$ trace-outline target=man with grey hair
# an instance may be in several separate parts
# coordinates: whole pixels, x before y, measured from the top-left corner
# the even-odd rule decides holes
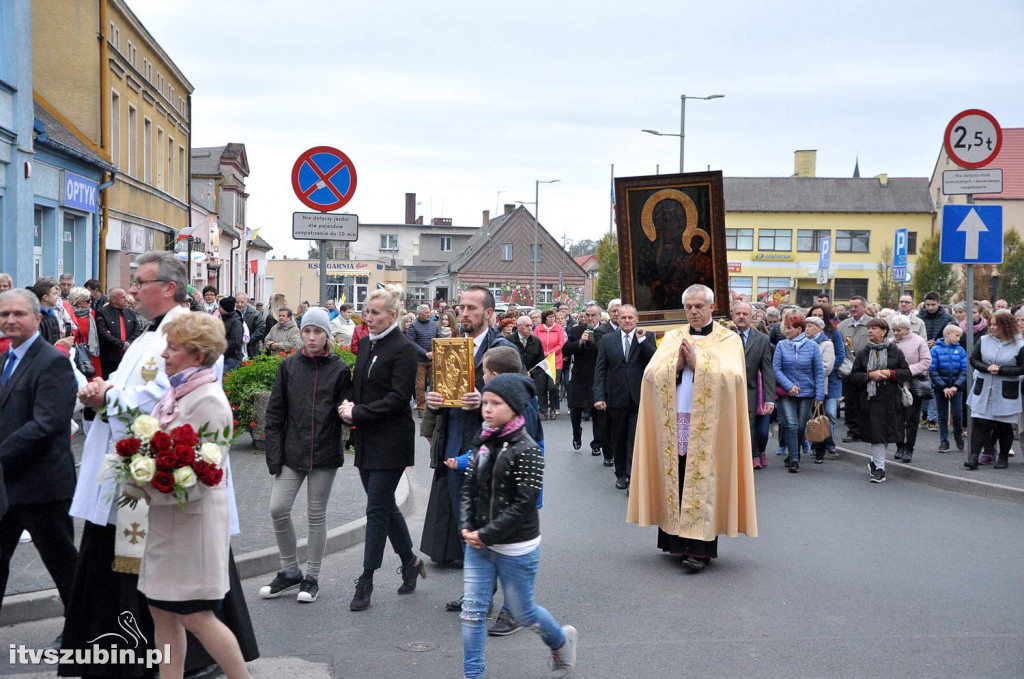
[[[406,336],[417,346],[419,358],[417,369],[415,385],[415,393],[417,414],[422,417],[425,406],[425,395],[428,389],[427,385],[432,366],[432,341],[440,336],[438,322],[431,318],[431,308],[425,304],[419,304],[416,309],[417,317],[410,325],[406,332]]]
[[[578,451],[582,445],[582,419],[585,411],[591,410],[592,428],[593,436],[590,446],[592,455],[596,456],[601,454],[601,435],[604,413],[593,408],[594,399],[593,395],[594,373],[600,338],[600,306],[593,302],[584,307],[585,322],[576,324],[568,330],[566,343],[563,348],[564,356],[572,359],[572,365],[567,404],[569,408],[573,434],[573,448]]]
[[[771,415],[775,406],[775,375],[773,367],[773,353],[768,337],[751,326],[752,306],[746,301],[733,304],[731,318],[743,343],[745,357],[747,388],[747,411],[751,434],[753,469],[760,469],[768,466],[768,459],[765,451],[768,443]]]
[[[621,299],[616,298],[609,301],[606,310],[609,320],[602,324],[600,329],[603,335],[610,334],[618,330],[618,315],[619,309],[622,305]]]
[[[74,274],[65,272],[60,274],[58,281],[62,298],[67,299],[68,295],[73,287],[75,287],[74,282]]]
[[[911,331],[927,340],[927,334],[924,322],[916,314],[913,296],[909,294],[904,294],[899,297],[898,304],[899,313],[907,317],[909,322]]]
[[[260,352],[260,344],[266,334],[266,326],[264,317],[251,305],[247,294],[240,292],[235,295],[235,308],[241,318],[249,337],[246,343],[246,351],[249,358],[257,356]]]

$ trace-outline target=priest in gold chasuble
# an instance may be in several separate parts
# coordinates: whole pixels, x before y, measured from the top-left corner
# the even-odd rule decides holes
[[[741,337],[711,320],[714,292],[704,285],[692,285],[682,295],[688,323],[664,335],[644,374],[636,433],[627,521],[643,526],[658,525],[658,548],[682,558],[682,566],[689,572],[700,572],[711,559],[717,558],[717,535],[757,537],[754,482],[747,406],[744,350]]]

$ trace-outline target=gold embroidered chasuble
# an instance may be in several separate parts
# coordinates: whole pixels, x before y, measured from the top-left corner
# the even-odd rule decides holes
[[[688,324],[666,333],[644,373],[636,432],[626,521],[644,526],[657,525],[668,534],[710,542],[719,534],[757,536],[757,530],[751,444],[746,397],[745,350],[739,335],[715,323],[708,336],[690,336]],[[696,353],[688,451],[681,497],[678,476],[679,471],[676,368],[681,341],[694,342]]]

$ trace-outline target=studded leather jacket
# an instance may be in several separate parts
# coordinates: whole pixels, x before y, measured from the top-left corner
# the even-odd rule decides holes
[[[477,530],[481,541],[486,545],[509,544],[531,540],[540,535],[537,502],[542,485],[544,461],[540,446],[521,428],[503,438],[492,438],[485,442],[489,452],[481,455],[481,446],[476,446],[472,453],[464,482],[460,511],[460,530]]]

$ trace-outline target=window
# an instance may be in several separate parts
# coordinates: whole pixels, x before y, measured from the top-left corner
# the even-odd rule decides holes
[[[917,232],[908,232],[908,241],[907,246],[908,254],[913,255],[917,255]]]
[[[767,277],[758,277],[757,296],[757,301],[772,304],[789,303],[792,290],[792,282],[790,278]]]
[[[819,252],[821,245],[821,239],[829,237],[831,233],[829,229],[800,229],[797,233],[797,251],[802,252]]]
[[[380,250],[394,251],[398,250],[398,240],[396,234],[381,234],[380,239]]]
[[[452,250],[453,238],[450,236],[442,236],[440,240],[440,250],[443,252],[451,252]]]
[[[836,278],[834,284],[834,301],[846,301],[855,296],[867,297],[868,293],[868,279],[864,278]]]
[[[127,149],[128,153],[125,171],[131,176],[138,176],[137,159],[137,140],[138,136],[137,123],[137,109],[129,104],[128,109],[128,130]]]
[[[497,301],[501,301],[501,292],[502,284],[493,282],[486,285],[488,290]]]
[[[110,127],[110,141],[111,157],[112,163],[116,166],[121,166],[120,151],[120,99],[119,94],[115,91],[111,91]]]
[[[408,294],[409,294],[409,298],[412,303],[409,306],[417,305],[426,303],[427,295],[427,288],[422,286],[410,286]]]
[[[837,230],[836,235],[835,252],[846,252],[865,253],[869,252],[870,231],[865,230]]]
[[[501,261],[513,261],[513,243],[504,243],[500,245],[500,257]]]
[[[152,64],[149,60],[144,58],[143,73],[144,78],[148,81],[152,81]]]
[[[165,162],[164,157],[165,153],[164,138],[164,132],[162,128],[158,126],[157,131],[156,151],[157,155],[156,160],[156,187],[164,190],[164,166]]]
[[[740,250],[753,251],[753,243],[754,229],[732,229],[726,228],[726,246],[727,250]]]
[[[553,304],[554,300],[554,284],[541,284],[539,293],[538,302],[540,304]]]
[[[136,66],[137,52],[136,48],[130,39],[126,43],[127,45],[127,52],[126,56],[129,63],[134,67]]]
[[[120,51],[120,43],[119,39],[120,37],[119,28],[112,22],[110,22],[109,27],[108,42],[113,46],[116,51]]]
[[[533,243],[530,246],[530,260],[531,262],[535,261],[539,262],[543,261],[543,244],[538,243],[535,247]],[[534,255],[535,251],[534,249],[536,246],[536,258]]]
[[[179,183],[179,193],[182,199],[185,200],[187,189],[187,179],[185,174],[187,169],[187,166],[185,158],[185,151],[184,147],[179,145],[178,150],[178,161]]]
[[[787,252],[792,250],[792,230],[772,229],[760,229],[758,235],[758,250],[763,251],[783,251]]]
[[[729,279],[729,290],[732,301],[751,301],[753,292],[753,277],[745,276],[731,276]]]
[[[174,141],[173,137],[168,136],[167,151],[166,157],[167,163],[166,186],[166,192],[173,194],[174,192],[174,184],[175,176],[173,164],[174,164]]]
[[[144,148],[143,159],[143,171],[142,173],[143,181],[148,184],[152,184],[152,123],[148,118],[144,118],[143,143]]]

